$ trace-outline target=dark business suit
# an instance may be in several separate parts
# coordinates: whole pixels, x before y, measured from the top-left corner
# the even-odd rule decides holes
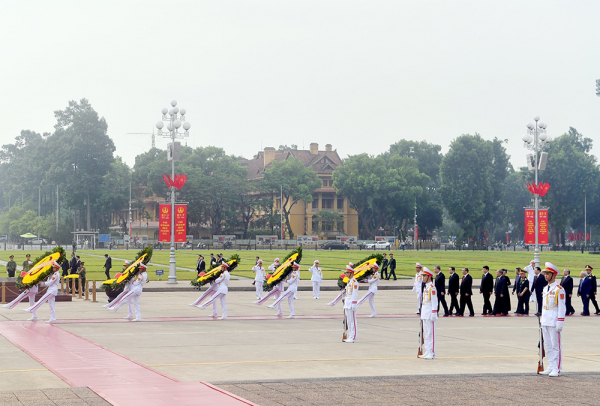
[[[595,275],[591,274],[588,274],[588,279],[590,280],[591,286],[590,300],[594,306],[596,311],[596,315],[600,313],[600,309],[596,300],[597,288],[597,283]]]
[[[492,313],[493,309],[490,301],[490,297],[494,290],[494,280],[491,274],[488,272],[482,276],[480,291],[482,294],[484,299],[483,314]]]
[[[107,279],[110,279],[110,270],[112,267],[112,259],[111,257],[107,257],[106,261],[104,266],[105,272]]]
[[[574,309],[572,306],[572,298],[571,296],[573,292],[573,278],[569,275],[561,277],[560,285],[565,289],[566,296],[565,300],[566,310],[567,315],[574,313]]]
[[[516,290],[518,297],[518,303],[516,313],[519,314],[524,314],[529,315],[529,300],[530,298],[529,281],[527,278],[518,278],[518,285]]]
[[[472,277],[467,273],[463,278],[460,285],[460,315],[463,316],[464,314],[465,307],[468,306],[470,312],[470,316],[474,316],[474,311],[472,303]]]
[[[437,291],[437,295],[438,301],[444,309],[444,315],[448,315],[448,309],[447,304],[445,298],[445,275],[441,271],[436,275],[435,280],[435,286]],[[439,310],[439,305],[438,308]]]
[[[64,260],[61,265],[62,272],[62,276],[68,276],[69,272],[69,267],[70,269],[69,262],[66,260]]]
[[[382,262],[381,273],[381,279],[383,279],[387,278],[388,270],[388,260],[385,256]]]
[[[543,291],[544,288],[547,284],[545,277],[541,274],[534,276],[533,291],[534,289],[536,297],[537,303],[537,313],[540,314],[542,313]]]
[[[198,274],[199,274],[205,270],[205,267],[206,265],[204,260],[199,260],[197,264],[196,270]]]
[[[492,315],[495,315],[499,313],[504,316],[508,315],[507,303],[505,298],[509,293],[508,287],[505,278],[502,276],[496,278],[494,290],[495,296],[495,301],[493,310]]]
[[[517,292],[518,294],[518,288],[520,279],[521,279],[520,275],[517,275],[515,281],[515,283],[512,290],[513,293]]]
[[[506,308],[509,313],[512,309],[511,300],[510,294],[508,294],[504,296],[504,300],[506,301]],[[509,290],[511,283],[510,279],[508,276],[504,275],[503,278],[505,279],[507,288],[507,292],[510,293]]]
[[[387,278],[385,279],[389,280],[392,276],[393,275],[394,280],[398,280],[397,279],[395,272],[396,266],[396,260],[395,258],[391,258],[389,261],[389,274]]]
[[[449,310],[449,313],[452,314],[454,309],[455,314],[460,314],[460,309],[457,298],[457,293],[459,293],[459,279],[458,274],[454,273],[449,277],[448,290],[448,294],[451,298],[451,302]]]
[[[76,274],[78,269],[78,262],[76,258],[77,257],[72,257],[70,261],[70,274]],[[75,283],[74,284],[74,279],[70,279],[67,283],[70,292],[71,294],[74,289]]]
[[[578,295],[581,297],[583,305],[583,311],[581,314],[586,316],[590,316],[589,309],[589,296],[591,292],[591,283],[589,277],[584,277],[586,278],[580,279],[578,290]]]

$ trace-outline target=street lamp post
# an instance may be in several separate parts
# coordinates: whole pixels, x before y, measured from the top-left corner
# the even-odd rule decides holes
[[[162,120],[155,123],[158,130],[157,136],[161,136],[171,138],[171,142],[168,147],[168,156],[172,164],[171,180],[175,178],[174,167],[174,163],[177,157],[175,153],[176,151],[176,144],[175,140],[189,137],[190,123],[185,121],[186,109],[177,107],[177,101],[172,99],[171,103],[172,109],[163,108],[161,112],[162,114]],[[171,185],[171,231],[170,254],[168,284],[177,284],[175,250],[175,187]],[[164,122],[167,122],[167,131],[163,133]],[[183,127],[184,132],[178,132],[179,127]]]
[[[545,157],[541,162],[543,166],[542,168],[538,168],[538,154],[542,153],[548,155],[543,150],[548,147],[552,139],[551,137],[546,134],[546,124],[540,121],[539,115],[534,117],[535,124],[531,123],[527,123],[527,132],[522,138],[525,147],[533,152],[532,162],[534,167],[535,177],[535,184],[538,185],[538,170],[545,170]],[[533,198],[534,202],[535,230],[535,241],[534,256],[535,266],[540,267],[539,248],[539,238],[538,221],[539,223],[538,213],[540,200],[538,194],[536,193]]]

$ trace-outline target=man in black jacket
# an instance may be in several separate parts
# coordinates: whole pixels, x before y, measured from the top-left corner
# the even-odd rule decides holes
[[[531,291],[535,292],[537,304],[537,309],[536,316],[541,316],[542,311],[543,295],[543,290],[547,283],[545,277],[541,273],[541,268],[536,266],[535,270],[534,281],[534,285]]]
[[[529,300],[530,296],[529,281],[527,278],[527,271],[521,269],[521,273],[515,284],[516,286],[518,282],[517,290],[518,302],[517,309],[515,314],[529,315]]]
[[[199,255],[198,258],[196,270],[198,274],[198,275],[205,270],[206,265],[204,259],[205,258],[201,255]]]
[[[566,296],[565,298],[566,314],[568,316],[573,315],[575,311],[572,305],[573,279],[570,275],[570,270],[566,268],[563,272],[563,277],[561,278],[560,285],[564,288]]]
[[[386,279],[388,275],[388,260],[386,256],[386,253],[383,253],[383,258],[381,270],[381,279]]]
[[[495,315],[499,313],[503,316],[507,316],[508,314],[507,303],[504,297],[508,296],[509,292],[506,280],[503,276],[503,270],[499,269],[496,274],[497,276],[494,289],[495,295],[495,302],[493,310],[491,315]]]
[[[437,291],[438,305],[439,310],[439,303],[444,309],[444,317],[450,316],[449,315],[448,309],[445,297],[445,276],[441,270],[440,266],[436,265],[434,268],[435,275],[435,286]]]
[[[450,297],[451,302],[449,310],[449,313],[455,315],[459,315],[460,308],[458,302],[457,298],[459,293],[459,278],[455,271],[455,267],[449,267],[449,273],[448,294]]]
[[[66,259],[62,262],[61,266],[62,272],[62,276],[68,276],[69,272],[70,264],[69,266],[69,261],[67,261]]]
[[[110,270],[112,267],[112,258],[107,254],[104,255],[105,259],[105,263],[104,266],[106,278],[109,279],[110,279]]]
[[[592,273],[593,268],[589,265],[586,265],[586,272],[591,283],[591,287],[590,300],[594,306],[596,311],[595,314],[598,315],[600,314],[600,309],[597,302],[596,298],[597,292],[597,282],[596,277]]]
[[[489,272],[489,266],[485,265],[482,270],[483,271],[480,289],[480,294],[482,294],[484,299],[483,313],[481,314],[484,315],[491,314],[493,310],[491,305],[490,298],[494,290],[494,280],[492,276]]]
[[[465,306],[468,306],[470,312],[469,317],[474,317],[474,311],[471,298],[472,294],[472,278],[469,274],[468,268],[462,268],[463,277],[460,286],[460,316],[464,316]]]
[[[397,279],[395,272],[396,266],[396,261],[392,254],[390,254],[390,258],[388,268],[389,266],[389,274],[386,280],[389,280],[392,275],[393,275],[394,280],[398,280]]]

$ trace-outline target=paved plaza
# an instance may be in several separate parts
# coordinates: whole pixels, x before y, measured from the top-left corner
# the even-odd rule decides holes
[[[21,401],[20,391],[33,391],[39,395],[49,390],[86,388],[100,397],[93,401],[132,405],[142,395],[145,405],[176,404],[264,405],[331,404],[375,405],[394,404],[501,404],[519,403],[518,388],[529,388],[531,396],[520,404],[586,404],[577,397],[577,390],[594,391],[600,368],[600,317],[568,317],[563,334],[564,368],[561,378],[536,376],[538,324],[537,317],[481,317],[482,298],[477,293],[474,298],[477,317],[449,317],[438,320],[436,360],[417,360],[418,326],[415,295],[408,289],[380,290],[376,298],[378,318],[368,318],[368,304],[359,309],[357,343],[342,343],[342,308],[325,306],[338,292],[323,291],[319,300],[313,300],[311,291],[300,291],[294,303],[297,319],[276,318],[272,309],[252,304],[255,299],[254,291],[231,291],[227,297],[228,319],[223,322],[209,318],[210,311],[187,306],[200,295],[181,282],[182,291],[146,291],[140,299],[143,322],[135,323],[124,320],[126,309],[115,312],[102,309],[107,298],[100,292],[97,303],[76,299],[72,302],[57,303],[58,323],[28,322],[24,303],[11,310],[0,308],[0,393],[0,399],[8,399],[5,404],[38,404]],[[98,404],[80,397],[57,402],[48,397],[42,404]],[[406,285],[410,282],[381,281],[382,288]],[[573,388],[569,402],[559,401],[565,388]],[[48,317],[49,309],[44,305],[38,313],[41,321]],[[232,282],[232,288],[250,285],[250,280]],[[435,399],[438,393],[449,393],[445,399]],[[164,286],[150,282],[148,288]],[[284,318],[289,313],[284,302]],[[367,286],[360,285],[363,294]]]

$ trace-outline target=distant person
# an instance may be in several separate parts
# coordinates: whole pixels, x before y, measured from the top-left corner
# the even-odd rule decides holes
[[[79,276],[79,285],[83,294],[84,290],[85,292],[86,274],[85,262],[81,262],[77,273]]]
[[[320,265],[319,261],[315,259],[313,266],[308,270],[312,273],[311,280],[313,287],[313,299],[319,299],[320,290],[320,286],[322,282],[323,278],[322,270],[319,265]]]
[[[263,283],[266,277],[266,271],[262,265],[262,260],[257,259],[256,265],[251,269],[255,274],[255,280],[254,278],[255,284],[256,294],[257,300],[262,299],[263,295]]]
[[[448,294],[450,297],[451,302],[449,310],[450,314],[457,316],[459,315],[460,308],[457,300],[459,293],[459,278],[455,271],[455,267],[449,267],[449,273]]]
[[[490,298],[494,291],[494,280],[493,276],[489,272],[489,266],[485,265],[482,269],[482,278],[480,288],[480,294],[483,294],[484,302],[482,315],[492,314],[493,310],[491,303]]]
[[[211,253],[210,256],[210,267],[212,268],[217,265],[217,259],[215,258],[213,253]]]
[[[441,304],[444,309],[444,313],[443,317],[449,316],[448,308],[445,297],[445,276],[441,269],[439,265],[434,266],[435,278],[435,285],[438,302],[438,304]]]
[[[534,284],[532,291],[535,291],[536,298],[537,304],[537,309],[536,316],[541,316],[542,312],[543,298],[543,290],[547,283],[547,282],[543,275],[541,275],[541,267],[535,267]]]
[[[589,307],[589,300],[591,289],[591,284],[588,277],[586,272],[582,271],[580,274],[580,278],[577,296],[581,298],[583,306],[583,310],[581,313],[582,316],[590,316]]]
[[[30,258],[30,254],[26,254],[26,260],[23,262],[22,267],[22,271],[24,272],[28,272],[30,268],[33,264]]]
[[[382,267],[381,270],[381,279],[383,279],[387,278],[388,274],[388,260],[386,254],[387,253],[383,253]]]
[[[592,273],[593,268],[589,265],[585,266],[588,278],[590,281],[591,285],[590,300],[594,306],[596,311],[595,314],[598,315],[600,314],[600,309],[596,300],[597,290],[597,282],[596,277]]]
[[[507,287],[508,290],[512,284],[508,275],[508,270],[506,269],[502,269],[503,278],[505,279]],[[504,300],[506,301],[506,308],[509,313],[512,309],[511,300],[510,294],[508,294],[504,296]]]
[[[112,267],[112,259],[108,254],[104,254],[105,260],[104,269],[107,280],[111,278],[110,274],[110,270]]]
[[[15,261],[14,260],[14,255],[10,255],[9,257],[9,261],[7,262],[6,267],[8,277],[15,277],[16,268],[17,266]]]
[[[62,277],[68,276],[70,267],[69,263],[70,262],[65,259],[61,264],[62,273]]]
[[[509,292],[506,280],[503,276],[503,270],[498,268],[496,275],[496,279],[494,289],[495,297],[495,301],[492,313],[491,314],[495,316],[499,313],[502,316],[507,316],[508,314],[507,303],[504,296],[508,296]]]
[[[395,272],[396,266],[396,261],[392,254],[390,254],[389,267],[389,275],[388,275],[387,279],[388,281],[393,274],[394,281],[395,280],[397,280]]]
[[[529,298],[530,296],[529,281],[527,278],[527,271],[521,269],[521,274],[518,283],[517,289],[518,303],[517,307],[516,314],[529,315]]]
[[[203,255],[198,255],[197,265],[196,267],[197,275],[200,276],[200,273],[205,271],[206,267],[206,263],[205,263]]]
[[[468,307],[469,311],[469,317],[474,317],[474,311],[472,303],[472,277],[468,274],[469,270],[466,267],[462,269],[463,277],[460,286],[460,310],[459,315],[464,316],[465,307]]]
[[[563,271],[563,276],[560,282],[560,286],[562,286],[565,291],[566,296],[565,300],[566,310],[566,315],[569,316],[573,315],[575,311],[572,305],[573,282],[573,278],[570,275],[570,271],[567,267]]]

